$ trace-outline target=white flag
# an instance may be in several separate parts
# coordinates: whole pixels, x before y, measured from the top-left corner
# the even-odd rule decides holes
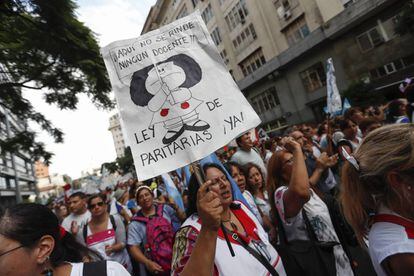
[[[336,83],[335,71],[332,58],[327,59],[327,110],[330,115],[334,114],[342,109],[342,104],[341,97],[338,90]]]
[[[116,98],[121,117],[126,128],[127,139],[130,143],[138,178],[144,180],[189,164],[206,156],[228,143],[235,137],[249,129],[256,127],[261,121],[241,92],[227,70],[213,41],[198,11],[157,30],[149,32],[138,38],[114,42],[101,49]]]

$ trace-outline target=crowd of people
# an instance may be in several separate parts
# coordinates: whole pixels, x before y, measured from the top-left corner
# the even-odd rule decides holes
[[[182,198],[184,209],[169,195],[161,177],[141,182],[133,179],[92,195],[76,192],[70,195],[67,202],[49,207],[33,204],[21,204],[7,209],[0,214],[0,275],[80,275],[89,269],[104,269],[107,275],[351,275],[411,275],[414,271],[414,133],[414,127],[407,113],[407,100],[397,99],[386,105],[362,108],[352,107],[342,115],[318,124],[301,124],[286,129],[283,134],[266,140],[253,142],[250,132],[236,138],[237,147],[216,152],[221,162],[199,165],[200,171],[193,170],[190,179],[176,171],[169,173]]]

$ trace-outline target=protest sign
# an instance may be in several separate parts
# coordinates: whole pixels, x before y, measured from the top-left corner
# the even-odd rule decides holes
[[[236,136],[249,129],[256,127],[261,121],[238,88],[223,62],[198,11],[172,23],[134,39],[125,40],[114,42],[101,49],[109,75],[125,130],[132,151],[138,179],[143,180],[171,171],[202,158],[230,142]]]

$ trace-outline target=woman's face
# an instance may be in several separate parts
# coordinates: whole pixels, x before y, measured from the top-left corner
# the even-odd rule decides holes
[[[218,185],[219,189],[219,194],[222,205],[226,206],[230,206],[233,200],[232,195],[231,185],[229,181],[222,171],[216,168],[212,167],[211,167],[206,170],[205,177],[206,175],[206,181],[211,180],[213,183],[213,185]]]
[[[236,182],[239,188],[242,193],[245,191],[246,185],[246,180],[244,174],[240,171],[238,167],[234,166],[231,166],[231,171],[232,177]]]
[[[65,205],[61,205],[63,206],[60,206],[59,211],[60,211],[60,215],[63,217],[66,217],[68,215],[68,211],[66,206]]]
[[[348,122],[348,126],[347,128],[343,130],[343,132],[346,138],[350,140],[354,139],[356,136],[358,131],[358,127],[357,126],[353,121],[349,120]]]
[[[18,247],[22,245],[19,242],[9,239],[2,235],[0,235],[0,274],[3,276],[15,276],[36,275],[40,275],[40,266],[37,262],[36,249],[29,249],[25,247]]]
[[[253,189],[261,189],[263,185],[263,179],[261,174],[259,170],[255,167],[251,167],[249,171],[249,175],[248,176],[250,184],[255,188]]]
[[[398,107],[398,112],[400,116],[403,116],[407,114],[407,108],[405,103],[404,102],[400,102],[399,109]]]
[[[99,197],[92,199],[88,207],[89,211],[90,210],[92,217],[95,217],[100,216],[106,212],[107,212],[107,206],[105,202]]]
[[[149,210],[153,205],[154,199],[153,194],[147,189],[142,189],[137,196],[137,202],[140,207],[145,210]]]

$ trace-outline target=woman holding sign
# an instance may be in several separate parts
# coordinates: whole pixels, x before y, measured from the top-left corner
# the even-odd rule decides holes
[[[286,275],[282,262],[277,252],[268,241],[268,236],[253,213],[245,206],[241,202],[233,201],[232,189],[224,171],[217,164],[205,164],[203,170],[207,181],[200,187],[194,176],[190,179],[189,190],[189,204],[188,211],[191,215],[176,234],[173,252],[172,275],[270,275]],[[226,236],[230,243],[235,255],[233,258],[226,240]],[[223,227],[219,228],[222,223]]]

